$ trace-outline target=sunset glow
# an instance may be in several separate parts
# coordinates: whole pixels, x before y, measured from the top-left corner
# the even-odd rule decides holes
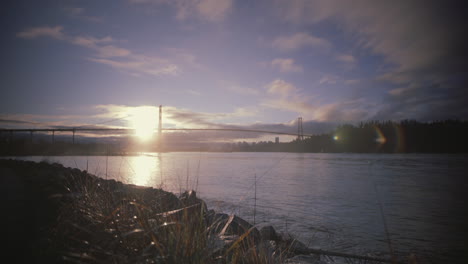
[[[131,115],[132,126],[135,130],[135,134],[139,139],[143,140],[147,140],[153,137],[156,127],[156,121],[157,117],[156,112],[153,107],[140,107],[131,109],[129,114]]]
[[[268,1],[212,0],[116,0],[111,9],[100,1],[17,1],[8,1],[3,10],[10,10],[2,17],[7,27],[2,39],[2,74],[6,77],[0,80],[4,91],[0,99],[0,128],[80,128],[92,126],[131,129],[141,142],[153,138],[158,126],[159,105],[163,106],[162,128],[211,128],[263,130],[286,133],[298,131],[297,118],[302,117],[304,134],[312,135],[332,132],[338,126],[345,123],[354,125],[371,120],[414,120],[424,122],[449,119],[466,120],[468,116],[467,93],[463,92],[468,82],[465,56],[468,45],[464,26],[467,18],[463,0],[452,3],[433,1],[422,8],[417,1],[360,1],[355,3],[332,0],[326,1],[282,0]],[[178,137],[177,144],[198,138],[209,141],[272,141],[276,137],[262,134],[190,132],[190,137],[179,131],[171,131]],[[384,142],[383,137],[376,137],[377,142]],[[48,10],[39,16],[37,10]]]

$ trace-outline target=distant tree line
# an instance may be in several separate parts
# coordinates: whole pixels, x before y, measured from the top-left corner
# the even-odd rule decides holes
[[[231,151],[257,151],[300,152],[322,152],[337,153],[341,152],[364,153],[464,153],[468,152],[468,121],[450,120],[426,123],[408,120],[398,122],[392,121],[377,121],[363,122],[357,125],[341,125],[332,132],[325,134],[317,135],[300,140],[298,139],[291,142],[284,143],[264,142],[250,143],[244,142],[231,145]]]
[[[118,146],[114,144],[98,143],[77,143],[75,144],[68,142],[59,141],[52,143],[42,140],[32,142],[32,141],[25,138],[18,138],[11,140],[3,138],[0,141],[0,156],[19,155],[23,156],[26,155],[87,155],[91,154],[96,155],[116,155],[120,153]]]

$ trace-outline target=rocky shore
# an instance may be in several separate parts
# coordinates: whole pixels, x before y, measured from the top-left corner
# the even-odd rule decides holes
[[[317,251],[308,248],[301,242],[286,234],[278,234],[271,225],[258,229],[238,216],[225,214],[208,209],[204,201],[198,198],[194,191],[187,191],[179,196],[164,190],[125,184],[112,180],[105,180],[77,169],[66,168],[59,164],[40,163],[12,160],[0,160],[0,166],[3,221],[3,237],[6,242],[6,257],[13,259],[15,263],[324,263]]]

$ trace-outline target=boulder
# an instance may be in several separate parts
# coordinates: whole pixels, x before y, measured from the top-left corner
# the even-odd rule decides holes
[[[180,195],[179,199],[183,206],[187,206],[185,207],[196,205],[200,205],[201,208],[203,212],[206,212],[207,210],[207,206],[205,202],[201,199],[197,197],[196,192],[197,191],[192,190],[190,191],[186,191],[182,194]]]
[[[281,239],[278,235],[275,230],[272,226],[265,226],[260,229],[261,240],[271,240],[278,241]]]
[[[196,192],[193,190],[189,191],[186,191],[182,194],[180,195],[179,200],[180,202],[182,207],[185,208],[186,213],[194,217],[200,216],[204,216],[207,212],[207,206],[205,202],[201,199],[196,196]]]
[[[321,261],[319,256],[309,255],[297,255],[293,257],[286,260],[284,263],[291,264],[322,264],[327,263],[322,261]]]
[[[308,247],[303,243],[295,239],[287,241],[287,242],[289,250],[295,254],[306,254],[310,253],[310,251]]]
[[[214,233],[220,236],[233,235],[241,236],[250,230],[250,232],[247,238],[250,241],[257,243],[260,241],[260,233],[257,228],[254,227],[249,223],[243,219],[235,215],[229,215],[221,213],[211,214],[207,219],[209,224],[210,233]]]

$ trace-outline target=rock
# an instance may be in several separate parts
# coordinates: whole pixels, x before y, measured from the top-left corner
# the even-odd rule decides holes
[[[208,220],[210,232],[216,234],[220,236],[232,235],[236,235],[241,236],[250,230],[248,237],[247,235],[247,240],[257,243],[260,241],[260,233],[257,228],[253,227],[250,223],[239,217],[234,215],[230,215],[219,213],[210,216]]]
[[[271,226],[265,226],[260,229],[261,240],[272,240],[277,241],[281,239],[276,232],[276,230]]]
[[[295,239],[288,241],[288,244],[289,250],[295,254],[308,254],[310,251],[308,247],[304,244],[301,242]]]
[[[319,256],[309,255],[297,255],[293,257],[286,260],[284,263],[291,264],[322,264],[326,262],[321,261]]]
[[[186,207],[195,205],[199,204],[201,207],[202,208],[198,207],[202,212],[207,212],[207,206],[205,202],[201,199],[200,199],[196,196],[196,192],[193,190],[189,191],[185,191],[179,198],[179,199],[183,206],[187,206]]]
[[[180,203],[182,208],[183,208],[184,214],[190,216],[190,218],[194,220],[194,221],[198,221],[203,220],[204,223],[205,221],[205,215],[207,212],[207,206],[205,202],[201,199],[198,198],[195,191],[191,190],[192,191],[187,191],[182,194],[179,198]]]
[[[216,213],[215,210],[211,209],[209,209],[206,214],[207,223],[210,225],[211,225],[211,222],[209,222],[210,218],[212,221],[212,218],[213,220]]]
[[[222,254],[222,252],[226,250],[237,240],[238,240],[239,236],[235,235],[226,236],[222,236],[212,235],[213,236],[209,236],[209,238],[207,242],[207,246],[213,254]]]
[[[279,252],[275,252],[276,248],[276,242],[272,240],[263,240],[262,242],[261,240],[257,246],[258,255],[265,259],[266,259],[266,263],[280,263],[279,259],[281,255]]]
[[[144,191],[144,196],[140,196],[144,199],[142,200],[151,201],[151,207],[154,211],[159,213],[174,210],[183,206],[177,196],[172,193],[164,191],[165,190],[149,188]]]

